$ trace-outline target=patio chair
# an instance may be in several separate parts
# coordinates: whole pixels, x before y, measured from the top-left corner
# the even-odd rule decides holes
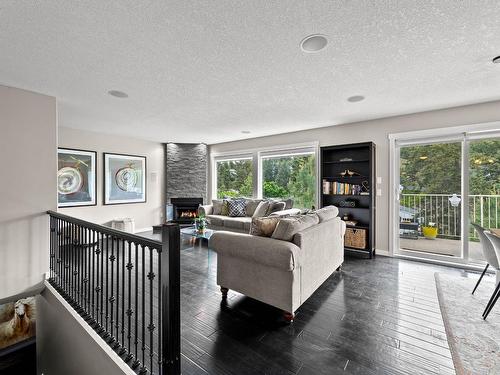
[[[500,295],[500,282],[497,277],[497,284],[495,289],[483,313],[483,319],[486,319],[492,309],[497,301]],[[484,233],[490,241],[495,251],[497,259],[500,260],[500,237],[486,230]],[[497,276],[499,272],[497,268]]]
[[[479,279],[472,292],[473,295],[490,265],[498,272],[499,268],[499,261],[497,255],[493,246],[490,240],[485,234],[486,229],[475,223],[470,223],[475,229],[478,234],[480,241],[482,247],[483,255],[487,263]]]

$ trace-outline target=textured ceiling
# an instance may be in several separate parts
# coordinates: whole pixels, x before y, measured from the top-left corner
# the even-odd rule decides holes
[[[141,1],[86,1],[50,0],[40,1],[0,0],[0,83],[52,95],[58,98],[59,124],[63,126],[127,135],[160,141],[213,143],[460,105],[500,99],[500,64],[492,64],[491,59],[500,53],[500,2],[483,0],[465,1],[450,0],[336,1],[293,0]],[[316,33],[328,35],[329,43],[326,49],[316,54],[303,53],[298,44],[305,36]],[[129,94],[129,99],[117,99],[106,94],[112,88]],[[367,96],[363,102],[351,103],[345,99],[353,95]],[[251,134],[242,134],[241,130],[250,130]]]

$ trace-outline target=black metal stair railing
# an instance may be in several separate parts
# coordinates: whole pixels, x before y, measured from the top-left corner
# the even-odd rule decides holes
[[[150,374],[169,375],[180,374],[180,233],[178,224],[163,225],[161,242],[116,230],[55,212],[49,210],[50,222],[50,283],[117,353],[133,369],[140,374]]]

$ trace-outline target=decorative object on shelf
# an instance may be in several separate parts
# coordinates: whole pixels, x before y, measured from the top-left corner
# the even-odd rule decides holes
[[[86,206],[96,205],[96,157],[97,153],[93,151],[59,148],[58,151],[58,170],[57,175],[58,203],[58,207],[63,207]]]
[[[352,226],[356,226],[358,223],[358,221],[354,220],[349,220],[345,221],[346,225]]]
[[[353,161],[353,159],[351,158],[346,157],[339,160],[341,162],[346,162]]]
[[[347,177],[360,176],[360,174],[358,172],[347,169],[342,172],[340,172],[340,176],[343,177]]]
[[[362,182],[361,187],[360,195],[369,195],[370,193],[370,189],[369,182],[365,180],[365,181]]]
[[[146,157],[141,156],[118,154],[104,153],[104,205],[114,204],[137,203],[146,202]]]
[[[347,221],[349,220],[349,216],[347,213],[343,214],[342,219],[342,220]]]
[[[429,222],[427,226],[422,226],[422,232],[425,238],[430,239],[434,239],[437,237],[438,233],[438,228],[435,222]]]
[[[339,202],[339,206],[342,207],[349,207],[351,208],[356,207],[356,202],[351,200],[347,200]]]

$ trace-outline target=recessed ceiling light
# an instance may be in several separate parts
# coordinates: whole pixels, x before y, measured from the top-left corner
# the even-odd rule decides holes
[[[248,130],[244,130],[240,132],[243,134],[248,134],[252,133]]]
[[[352,96],[347,99],[348,101],[352,103],[357,102],[363,101],[365,98],[364,96],[358,95],[354,95],[356,96]]]
[[[111,90],[107,92],[109,93],[108,94],[115,97],[120,98],[128,98],[128,94],[124,92],[116,90]]]
[[[500,63],[500,56],[498,56],[494,58],[492,60],[493,63]]]
[[[301,41],[300,45],[302,50],[307,53],[313,53],[318,52],[326,47],[328,43],[326,36],[319,34],[316,34],[308,36]]]

